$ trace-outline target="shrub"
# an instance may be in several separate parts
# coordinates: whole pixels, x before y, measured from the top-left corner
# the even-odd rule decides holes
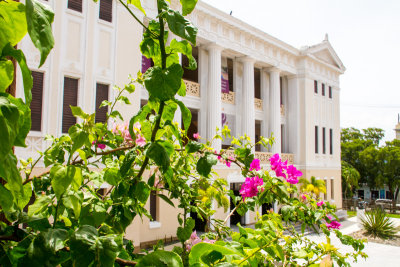
[[[381,209],[377,208],[365,213],[365,219],[363,218],[361,219],[363,227],[367,234],[374,237],[378,237],[384,239],[392,238],[396,232],[395,228],[393,224],[389,219],[386,213]]]

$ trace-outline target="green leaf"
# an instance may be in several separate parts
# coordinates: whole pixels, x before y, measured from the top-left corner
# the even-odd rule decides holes
[[[6,90],[11,84],[14,78],[14,66],[11,60],[0,60],[0,92],[5,92]]]
[[[192,23],[184,18],[179,12],[173,10],[169,10],[163,14],[164,17],[167,21],[169,29],[175,34],[180,37],[191,42],[194,45],[196,45],[196,41],[197,29]]]
[[[107,168],[105,171],[104,175],[104,179],[108,184],[116,186],[119,182],[121,179],[121,174],[118,168],[112,167],[114,168]]]
[[[177,104],[173,101],[167,101],[163,112],[162,115],[162,120],[165,121],[172,121],[174,118],[175,113],[177,108]]]
[[[130,119],[129,128],[130,135],[133,136],[131,137],[135,136],[135,134],[133,130],[133,125],[138,121],[140,122],[146,119],[147,115],[151,112],[151,108],[150,108],[149,104],[146,104],[139,110],[137,114]]]
[[[195,59],[192,54],[192,47],[189,42],[185,40],[179,41],[178,41],[175,39],[173,39],[169,45],[170,53],[181,53],[186,56],[188,57],[189,62],[189,66],[187,66],[187,69],[194,70],[197,68],[197,63]]]
[[[201,242],[192,247],[189,256],[189,266],[193,266],[197,264],[197,266],[210,266],[209,263],[203,261],[208,259],[206,258],[208,257],[203,258],[202,256],[210,253],[214,251],[218,252],[225,256],[225,257],[229,255],[232,260],[238,259],[237,260],[244,258],[244,255],[240,255],[237,251],[231,249],[220,245]]]
[[[144,81],[146,88],[151,96],[156,98],[162,101],[165,101],[173,98],[181,86],[181,81],[183,74],[182,67],[178,64],[173,64],[173,65],[164,70],[161,67],[155,66],[149,69],[146,73]]]
[[[75,167],[75,174],[71,183],[72,188],[75,192],[79,191],[83,181],[82,170],[81,168],[77,167]]]
[[[183,264],[181,259],[179,255],[174,252],[168,251],[158,250],[143,256],[145,257],[141,258],[136,267],[183,267]]]
[[[8,95],[8,99],[10,100],[10,103],[14,104],[18,108],[20,116],[19,115],[18,122],[18,133],[15,138],[14,142],[14,146],[26,147],[25,140],[31,128],[31,111],[29,107],[30,106],[26,104],[19,98],[15,98],[10,95]]]
[[[173,207],[175,207],[174,203],[166,196],[161,194],[157,194],[157,196],[164,200],[166,202]]]
[[[9,43],[14,46],[26,35],[27,31],[27,25],[25,13],[25,6],[21,3],[13,1],[0,1],[0,51],[2,51],[5,45]]]
[[[24,89],[25,98],[25,102],[29,105],[32,99],[32,95],[31,91],[33,84],[33,80],[31,72],[28,66],[27,65],[25,56],[22,50],[18,50],[16,49],[8,43],[5,47],[4,47],[2,56],[9,56],[14,58],[18,63],[22,74]]]
[[[201,256],[201,259],[204,263],[209,265],[212,266],[216,263],[224,258],[224,256],[221,252],[213,250],[213,251],[210,252]]]
[[[177,232],[177,236],[180,241],[183,242],[189,239],[192,233],[195,226],[195,221],[194,219],[189,217],[188,219],[187,217],[186,224],[185,223],[184,227],[178,227]]]
[[[182,119],[185,130],[187,132],[189,128],[191,123],[192,115],[190,111],[184,104],[184,103],[176,99],[173,100],[179,105],[182,115]]]
[[[206,177],[210,174],[211,170],[213,165],[216,165],[218,161],[216,156],[214,154],[206,152],[205,156],[201,157],[197,163],[196,169],[198,173]]]
[[[182,15],[185,16],[191,13],[194,9],[198,1],[199,0],[180,0],[180,2],[182,5]]]
[[[141,5],[141,1],[139,0],[127,0],[127,4],[132,4],[137,8],[145,15],[146,15],[145,11],[142,7]]]
[[[65,193],[67,189],[71,183],[75,175],[76,169],[76,167],[72,166],[67,166],[67,167],[60,165],[55,165],[51,168],[50,173],[50,178],[52,179],[51,183],[53,187],[53,189],[57,197],[57,199],[60,199],[60,196],[64,193]]]
[[[177,93],[179,93],[177,94],[183,97],[186,96],[186,92],[187,88],[186,90],[186,85],[184,81],[182,80],[181,82],[181,86]]]
[[[139,202],[146,203],[150,194],[150,187],[145,182],[141,181],[135,185],[135,196]]]
[[[47,208],[51,202],[52,200],[50,196],[46,195],[39,195],[36,199],[34,203],[28,207],[28,216],[32,217],[34,215],[39,214],[47,210]]]
[[[11,103],[10,99],[0,94],[0,130],[1,128],[0,135],[0,162],[11,150],[18,132],[18,123],[20,114],[18,108],[15,104]]]
[[[71,111],[73,115],[74,116],[78,118],[86,119],[89,118],[90,115],[84,112],[80,107],[76,106],[70,106]]]
[[[19,171],[17,167],[17,159],[15,155],[11,153],[7,153],[4,159],[0,159],[0,177],[1,177],[10,185],[7,185],[8,189],[13,193],[14,199],[21,196],[19,195],[23,194],[23,192],[22,179]]]
[[[8,190],[1,184],[0,185],[0,205],[1,209],[7,212],[10,210],[13,205],[13,197],[12,193]]]
[[[15,199],[14,199],[16,203],[19,210],[23,210],[23,209],[29,202],[31,198],[32,194],[32,187],[31,183],[26,183],[28,184],[23,185],[23,190],[19,191],[16,192]],[[10,189],[11,191],[10,184],[6,184],[5,186],[9,191]]]
[[[120,171],[122,177],[125,177],[132,166],[133,163],[136,157],[136,150],[131,150],[126,154],[124,159],[122,163],[119,171]]]
[[[68,133],[70,136],[73,142],[71,154],[72,154],[78,149],[82,147],[89,139],[89,134],[83,130],[80,126],[76,125],[74,125],[69,128]]]
[[[63,196],[62,202],[64,206],[68,208],[73,210],[76,219],[77,218],[78,219],[80,215],[81,211],[81,208],[83,200],[83,192],[81,191],[77,192],[71,192],[66,195]]]
[[[167,170],[170,164],[170,160],[169,155],[163,145],[159,142],[155,142],[150,145],[146,152],[146,155],[151,159],[160,167],[163,172]]]
[[[41,58],[40,62],[39,67],[43,65],[48,55],[54,46],[54,38],[52,32],[52,27],[51,25],[54,19],[54,14],[52,10],[48,6],[41,3],[35,0],[26,0],[26,19],[28,27],[28,31],[32,41],[39,50],[41,54]]]
[[[120,251],[122,247],[122,237],[118,235],[108,235],[99,237],[97,230],[93,226],[85,225],[79,228],[70,238],[70,246],[72,258],[72,262],[73,266],[77,267],[96,266],[114,266],[115,259],[117,255],[118,251]]]
[[[148,180],[147,184],[151,187],[153,187],[155,182],[155,174],[154,172],[152,176],[151,174],[151,176]]]
[[[185,147],[186,152],[189,153],[194,153],[199,151],[203,146],[204,145],[200,143],[195,141],[190,140],[186,146]]]

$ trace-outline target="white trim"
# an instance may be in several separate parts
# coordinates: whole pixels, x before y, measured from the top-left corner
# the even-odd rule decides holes
[[[161,228],[162,225],[161,222],[155,221],[150,221],[149,224],[149,229],[156,229]]]

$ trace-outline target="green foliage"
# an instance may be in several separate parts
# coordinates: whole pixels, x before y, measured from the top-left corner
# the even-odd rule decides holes
[[[136,266],[139,267],[183,267],[183,264],[181,259],[178,254],[174,253],[175,252],[157,250],[147,255],[142,258],[141,259]]]
[[[374,237],[378,237],[382,239],[386,239],[393,238],[396,232],[396,228],[387,216],[385,212],[381,209],[377,208],[365,213],[365,218],[361,218],[363,228],[367,234]]]

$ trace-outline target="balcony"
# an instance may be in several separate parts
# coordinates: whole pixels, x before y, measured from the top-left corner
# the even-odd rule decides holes
[[[270,159],[273,155],[273,153],[269,152],[260,152],[256,151],[255,154],[255,158],[259,159],[261,164],[268,164],[270,163]],[[285,153],[281,153],[281,158],[283,162],[287,160],[288,162],[288,164],[294,164],[294,154]],[[227,157],[235,158],[235,155],[233,150],[227,150],[226,149],[225,154]]]
[[[187,95],[198,97],[200,97],[200,84],[198,83],[186,80],[183,80],[186,86],[186,91]]]
[[[281,155],[282,161],[286,161],[287,159],[288,164],[294,164],[294,156],[293,154],[283,153]]]
[[[281,116],[285,116],[285,107],[282,103],[280,106],[280,112]]]
[[[235,93],[230,91],[229,93],[221,93],[221,98],[222,102],[235,105]]]
[[[262,111],[263,109],[263,101],[262,99],[254,98],[254,106],[255,110],[259,110]]]

